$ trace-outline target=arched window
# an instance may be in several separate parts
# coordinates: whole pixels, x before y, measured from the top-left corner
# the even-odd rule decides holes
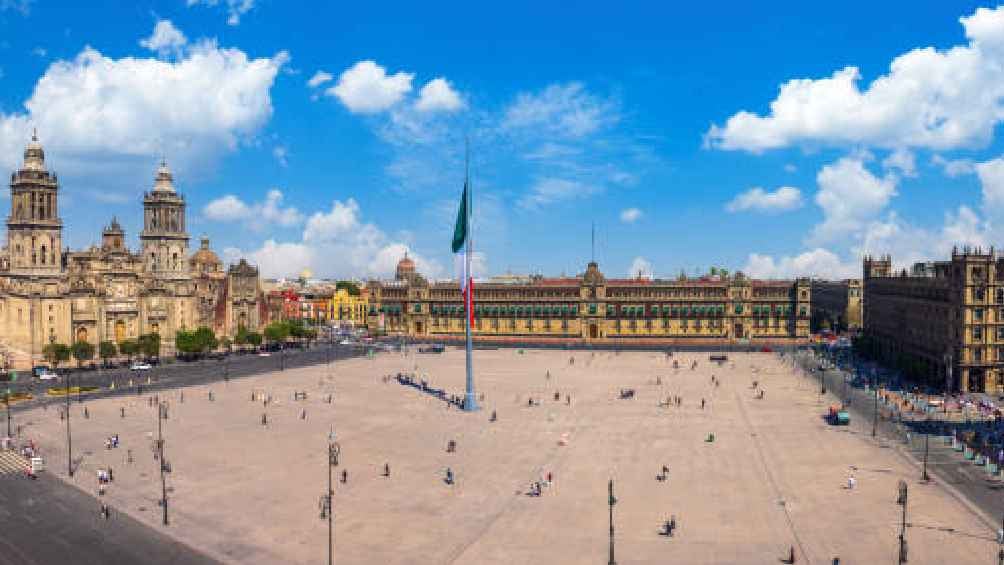
[[[47,249],[45,245],[41,245],[41,264],[46,264],[47,253]]]

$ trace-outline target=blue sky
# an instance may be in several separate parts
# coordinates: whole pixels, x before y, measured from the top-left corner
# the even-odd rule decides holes
[[[990,245],[1001,240],[1004,164],[998,124],[1004,117],[1004,9],[971,2],[844,2],[839,9],[794,2],[752,6],[689,6],[629,2],[568,5],[512,2],[492,8],[473,3],[355,5],[267,0],[180,0],[146,3],[0,0],[0,168],[15,168],[32,127],[37,127],[50,164],[61,176],[65,241],[75,249],[98,241],[101,226],[116,214],[134,240],[140,227],[142,191],[151,188],[156,162],[164,154],[188,203],[191,235],[207,234],[224,257],[248,256],[273,277],[310,268],[317,276],[386,276],[406,248],[433,277],[452,272],[448,241],[463,179],[464,137],[471,141],[476,216],[475,241],[483,273],[580,272],[589,257],[590,224],[597,225],[597,258],[608,277],[641,271],[665,277],[718,265],[766,277],[854,275],[863,253],[892,253],[897,264],[945,256],[955,243]]]

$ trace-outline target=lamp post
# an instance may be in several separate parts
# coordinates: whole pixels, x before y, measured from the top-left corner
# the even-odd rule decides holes
[[[7,388],[4,395],[5,406],[7,419],[7,432],[6,436],[11,438],[11,414],[9,401],[11,392],[9,388]]]
[[[929,415],[926,415],[924,425],[924,436],[925,440],[924,445],[924,453],[923,466],[922,479],[924,482],[931,481],[928,472],[929,439],[930,431],[930,422]],[[925,414],[927,414],[927,408],[925,405]]]
[[[898,564],[901,565],[907,563],[907,543],[905,538],[906,526],[907,528],[906,518],[908,495],[908,487],[905,481],[899,481],[899,498],[897,502],[902,505],[901,526],[899,537],[899,545]]]
[[[878,384],[873,372],[873,412],[873,416],[872,437],[875,437],[877,433],[878,404]]]
[[[333,565],[333,492],[332,471],[338,464],[338,457],[340,453],[340,445],[336,440],[335,432],[331,430],[328,436],[328,459],[327,463],[328,477],[328,483],[327,492],[321,497],[321,519],[327,518],[328,524],[328,564]]]
[[[162,508],[162,519],[165,526],[169,524],[168,513],[168,501],[166,493],[166,473],[169,472],[169,467],[164,457],[164,446],[165,442],[162,433],[162,421],[167,418],[167,406],[166,402],[161,402],[158,406],[158,438],[157,442],[162,492],[161,504]]]
[[[613,521],[613,508],[617,501],[614,496],[613,485],[613,480],[610,478],[608,485],[609,526],[609,554],[608,565],[616,565],[614,546],[614,533],[615,533]]]
[[[66,423],[68,459],[68,476],[73,477],[74,472],[72,462],[72,441],[70,417],[70,382],[69,384],[70,375],[66,372],[64,375],[65,393]],[[50,336],[50,344],[54,343],[54,336]]]

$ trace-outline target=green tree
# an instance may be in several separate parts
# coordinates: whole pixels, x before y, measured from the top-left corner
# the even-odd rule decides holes
[[[139,352],[148,358],[159,357],[161,348],[161,337],[158,333],[154,332],[140,336],[137,343]]]
[[[137,341],[133,339],[125,339],[117,345],[120,353],[127,356],[128,361],[131,363],[133,356],[137,354],[139,350],[139,345]]]
[[[78,369],[82,365],[83,361],[91,359],[94,357],[95,349],[94,345],[86,341],[78,341],[72,345],[71,350],[72,355],[77,362]]]
[[[262,343],[263,339],[262,334],[255,332],[251,332],[247,334],[247,343],[257,348]]]
[[[109,359],[113,357],[117,354],[117,348],[114,342],[110,341],[100,341],[98,348],[98,354],[106,365]]]
[[[248,339],[249,333],[247,329],[244,325],[240,325],[234,338],[234,343],[237,345],[239,349],[243,349],[243,346],[249,343]]]
[[[69,360],[70,356],[70,348],[64,344],[56,343],[50,343],[43,348],[43,354],[46,360],[51,364],[54,369],[58,369],[59,363]]]
[[[360,290],[358,284],[353,281],[338,281],[336,284],[336,290],[345,289],[349,295],[354,296],[360,296]]]
[[[289,322],[281,321],[277,321],[268,325],[264,330],[264,337],[268,342],[275,343],[280,343],[285,341],[289,336],[291,332],[291,328]]]
[[[221,347],[227,351],[231,351],[232,340],[228,337],[224,337],[219,340],[220,344],[220,348]]]

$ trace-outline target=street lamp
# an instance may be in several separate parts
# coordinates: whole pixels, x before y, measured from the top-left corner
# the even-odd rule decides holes
[[[67,438],[68,460],[68,476],[73,477],[74,472],[72,462],[72,440],[70,418],[70,385],[69,380],[70,376],[68,373],[64,373],[65,394],[64,394],[66,402],[66,426]],[[50,335],[50,343],[54,343],[54,338]]]
[[[609,479],[608,487],[609,524],[609,554],[608,565],[616,565],[614,546],[614,534],[615,532],[613,522],[613,508],[617,501],[614,496],[613,485],[613,480]]]
[[[321,502],[321,519],[327,518],[328,522],[328,564],[333,565],[333,509],[332,505],[333,499],[332,469],[338,465],[338,457],[340,453],[340,445],[336,440],[335,432],[331,430],[328,436],[328,459],[327,463],[328,473],[328,486],[326,494],[322,495]]]
[[[899,536],[899,545],[898,564],[901,565],[907,563],[907,543],[905,538],[906,526],[907,528],[906,518],[908,495],[908,487],[905,481],[900,480],[898,487],[899,489],[899,497],[897,501],[902,507],[901,530]]]
[[[162,496],[161,500],[163,523],[165,526],[169,524],[168,513],[168,501],[166,493],[166,473],[170,472],[170,468],[164,457],[164,446],[165,442],[162,433],[162,421],[167,418],[167,413],[168,407],[166,402],[161,402],[158,406],[158,438],[157,442],[159,465],[160,463],[160,474],[162,490]]]
[[[923,465],[922,480],[926,482],[930,480],[928,472],[929,439],[930,431],[930,420],[927,406],[925,406],[924,436],[925,440],[924,445],[924,454]]]
[[[11,414],[9,400],[10,402],[10,388],[7,388],[4,395],[4,399],[6,411],[7,421],[7,432],[6,436],[11,438]]]

